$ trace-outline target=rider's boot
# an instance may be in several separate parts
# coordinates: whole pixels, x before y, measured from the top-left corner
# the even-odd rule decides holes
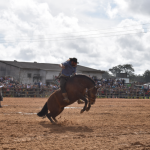
[[[63,101],[67,103],[71,102],[70,101],[68,98],[68,97],[67,93],[62,93],[63,97],[64,97]]]

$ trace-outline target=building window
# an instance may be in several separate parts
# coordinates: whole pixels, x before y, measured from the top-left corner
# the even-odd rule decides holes
[[[31,73],[28,73],[27,76],[29,78],[31,78]]]

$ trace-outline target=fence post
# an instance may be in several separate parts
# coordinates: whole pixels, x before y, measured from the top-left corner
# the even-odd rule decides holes
[[[25,88],[25,97],[27,97],[27,88]]]
[[[43,88],[42,91],[43,89],[42,97],[45,97],[45,92]]]
[[[15,90],[14,92],[15,88],[14,86],[13,89],[13,97],[15,97]]]
[[[102,95],[101,90],[100,88],[100,99]]]
[[[38,88],[37,91],[38,97],[40,97],[40,88]]]
[[[36,97],[38,97],[38,88],[36,88],[35,94],[36,92]]]
[[[129,99],[129,89],[127,89],[127,99]]]

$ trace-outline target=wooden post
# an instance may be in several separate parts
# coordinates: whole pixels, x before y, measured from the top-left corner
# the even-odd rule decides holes
[[[15,90],[14,92],[15,88],[14,86],[13,89],[13,97],[15,97]]]
[[[101,90],[100,88],[100,99],[102,95]]]
[[[36,88],[36,97],[38,97],[38,88]]]
[[[27,97],[27,88],[25,88],[25,97]]]

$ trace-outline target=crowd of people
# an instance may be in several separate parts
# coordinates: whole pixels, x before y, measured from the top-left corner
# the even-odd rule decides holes
[[[0,85],[3,85],[3,89],[2,90],[4,98],[5,96],[14,97],[26,97],[24,96],[31,97],[37,97],[41,96],[44,97],[50,95],[50,93],[52,93],[56,90],[60,88],[58,84],[52,84],[48,85],[44,84],[40,81],[36,82],[33,84],[22,84],[12,78],[14,77],[0,77]],[[142,86],[141,87],[137,87],[136,84],[138,83],[126,84],[124,79],[110,79],[112,78],[107,79],[105,78],[98,80],[91,77],[99,87],[97,94],[98,97],[125,97],[133,97],[146,96],[150,96],[150,90],[148,87],[147,89]]]
[[[109,87],[113,88],[121,87],[125,86],[125,80],[123,79],[110,79],[112,78],[106,79],[107,78],[103,79],[96,81],[96,83],[101,87],[111,88]]]
[[[14,97],[26,97],[24,96],[33,97],[38,97],[44,93],[45,91],[48,92],[52,93],[53,92],[59,88],[59,85],[55,84],[52,84],[48,85],[44,84],[39,80],[40,81],[33,83],[35,84],[24,84],[20,83],[16,80],[12,80],[14,79],[11,77],[0,77],[0,86],[1,84],[3,86],[2,90],[4,98],[5,96]]]
[[[129,84],[125,84],[125,80],[123,79],[114,79],[116,78],[112,79],[111,78],[109,79],[103,79],[96,81],[97,85],[100,87],[97,94],[99,95],[97,96],[108,97],[113,97],[111,98],[115,97],[126,98],[130,97],[134,98],[138,98],[142,96],[145,97],[149,97],[150,95],[150,90],[149,86],[145,87],[139,83],[135,83],[135,82]]]
[[[146,90],[139,88],[133,88],[125,86],[124,87],[112,88],[108,88],[102,87],[104,88],[99,89],[97,93],[99,97],[103,97],[118,98],[129,98],[129,97],[131,98],[148,97],[149,99],[150,95],[150,90]]]

